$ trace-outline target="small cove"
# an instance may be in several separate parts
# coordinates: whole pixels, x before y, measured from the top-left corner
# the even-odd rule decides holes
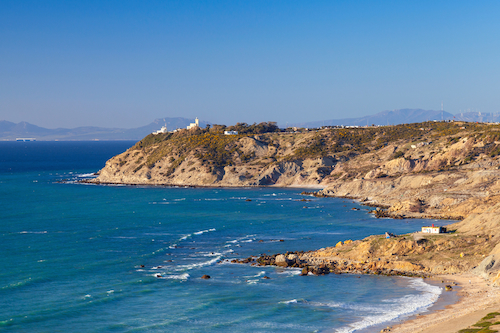
[[[430,221],[376,219],[357,203],[347,199],[317,198],[304,202],[299,189],[277,188],[176,188],[85,185],[59,182],[85,179],[101,168],[106,159],[129,147],[130,143],[71,143],[0,143],[4,159],[1,165],[0,181],[3,189],[1,207],[4,212],[0,234],[7,269],[0,274],[0,328],[13,332],[21,330],[64,332],[73,329],[108,332],[149,331],[190,331],[269,332],[286,330],[291,332],[330,331],[347,332],[398,315],[397,309],[407,298],[422,306],[410,311],[424,311],[437,290],[408,278],[343,275],[299,277],[297,270],[230,264],[228,260],[266,253],[313,250],[332,245],[341,240],[358,239],[387,231],[399,234],[417,230]],[[199,279],[204,274],[211,275],[211,280]]]

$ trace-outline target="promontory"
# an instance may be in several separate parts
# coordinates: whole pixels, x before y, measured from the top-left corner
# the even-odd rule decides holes
[[[319,196],[333,196],[357,199],[367,205],[379,207],[376,213],[379,217],[409,218],[420,217],[460,220],[447,228],[452,232],[441,236],[400,236],[388,239],[376,236],[355,242],[302,255],[301,260],[312,265],[323,263],[340,263],[353,271],[371,268],[370,272],[435,273],[449,273],[464,272],[475,268],[477,273],[495,283],[499,277],[500,239],[500,124],[437,121],[390,126],[349,127],[280,130],[274,123],[240,124],[230,127],[216,126],[148,135],[125,152],[110,159],[92,182],[100,184],[160,185],[179,186],[276,186],[305,187],[322,189],[312,194]]]

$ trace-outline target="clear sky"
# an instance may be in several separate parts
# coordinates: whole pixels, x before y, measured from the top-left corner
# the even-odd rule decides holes
[[[25,121],[48,128],[85,126],[136,127],[148,124],[156,118],[181,116],[230,125],[239,122],[277,121],[281,124],[361,116],[394,109],[407,108],[440,109],[443,101],[445,111],[456,113],[466,109],[500,113],[500,1],[236,1],[48,1],[1,0],[0,5],[0,120]]]

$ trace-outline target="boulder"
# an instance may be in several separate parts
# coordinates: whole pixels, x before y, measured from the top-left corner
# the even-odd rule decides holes
[[[473,273],[482,277],[485,279],[489,279],[490,275],[495,274],[500,270],[500,263],[498,259],[498,255],[494,254],[485,258],[477,267],[472,270]]]
[[[286,267],[288,266],[287,259],[284,254],[280,254],[276,256],[275,261],[276,266]]]
[[[330,273],[330,269],[324,265],[319,265],[321,266],[313,266],[308,269],[315,275],[325,275]]]

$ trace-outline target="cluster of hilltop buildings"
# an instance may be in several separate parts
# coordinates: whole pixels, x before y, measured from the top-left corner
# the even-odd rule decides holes
[[[186,128],[188,130],[199,127],[199,120],[200,119],[196,118],[194,123],[190,123]],[[166,125],[164,126],[162,126],[161,129],[153,132],[151,133],[154,135],[166,133],[168,133],[168,131]],[[224,134],[227,135],[236,135],[239,133],[236,131],[225,131]],[[176,129],[171,132],[174,133],[180,130],[181,129]]]
[[[194,123],[190,123],[186,128],[188,130],[199,127],[199,120],[200,119],[196,118]],[[161,129],[154,132],[152,132],[152,134],[157,135],[157,134],[168,133],[168,131],[166,125],[164,126],[162,126]],[[174,133],[180,130],[181,129],[176,129],[171,132]]]

